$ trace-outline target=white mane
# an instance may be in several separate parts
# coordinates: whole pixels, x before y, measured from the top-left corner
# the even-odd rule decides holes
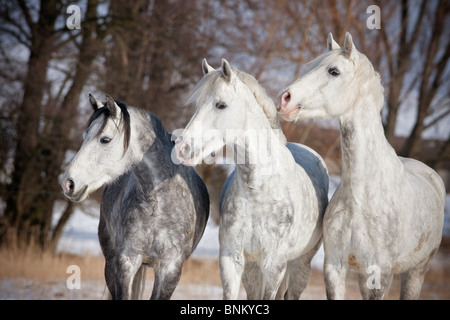
[[[267,94],[265,90],[253,76],[237,69],[233,67],[233,70],[241,81],[248,87],[253,94],[256,100],[263,110],[269,122],[272,129],[279,129],[275,131],[277,132],[280,140],[284,143],[286,143],[286,138],[283,132],[280,124],[279,117],[276,107],[273,101]]]

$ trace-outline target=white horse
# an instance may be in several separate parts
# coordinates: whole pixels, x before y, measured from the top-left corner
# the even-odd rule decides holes
[[[329,299],[341,299],[345,297],[345,279],[348,269],[357,270],[359,277],[359,286],[363,299],[382,299],[390,286],[393,274],[401,274],[401,299],[415,299],[419,297],[424,277],[432,258],[439,246],[442,234],[445,198],[445,188],[442,180],[437,173],[419,161],[398,156],[385,138],[380,113],[383,106],[383,89],[379,76],[366,56],[356,50],[351,35],[347,32],[343,49],[338,45],[329,33],[327,52],[312,61],[310,71],[292,84],[280,94],[278,105],[280,115],[286,120],[325,117],[338,117],[340,122],[342,158],[342,182],[330,202],[324,217],[325,282],[327,295]]]
[[[196,112],[176,143],[175,149],[178,157],[184,164],[194,164],[203,159],[214,158],[224,145],[232,146],[237,167],[224,184],[221,195],[219,240],[220,244],[220,269],[225,299],[238,299],[241,278],[249,299],[299,298],[309,279],[311,270],[310,262],[320,246],[322,234],[322,218],[327,204],[328,180],[326,165],[317,153],[305,146],[286,142],[278,124],[275,106],[254,78],[231,68],[228,62],[223,59],[221,69],[215,70],[203,60],[204,76],[194,90],[192,97],[197,103]],[[253,87],[248,87],[243,81]]]

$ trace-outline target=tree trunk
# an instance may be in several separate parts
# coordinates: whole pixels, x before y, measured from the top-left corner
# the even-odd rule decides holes
[[[435,17],[433,24],[430,41],[426,44],[427,50],[423,68],[420,79],[418,105],[418,111],[414,127],[402,150],[401,155],[405,157],[414,157],[420,149],[422,140],[421,136],[425,128],[425,120],[428,115],[432,105],[433,99],[435,97],[450,55],[450,43],[447,43],[444,53],[440,55],[440,59],[436,61],[439,56],[439,47],[441,36],[443,33],[445,19],[450,16],[448,10],[450,5],[444,0],[439,2],[435,12]]]
[[[76,65],[76,69],[72,84],[61,104],[60,111],[53,121],[49,135],[45,137],[48,145],[47,160],[46,159],[47,166],[46,171],[49,178],[44,181],[44,190],[48,190],[48,198],[46,202],[42,202],[42,206],[47,206],[45,218],[41,223],[41,228],[43,236],[39,243],[45,248],[55,249],[65,224],[70,217],[73,211],[73,204],[66,198],[67,208],[61,217],[51,235],[50,232],[53,210],[53,205],[60,196],[61,190],[58,179],[64,160],[66,151],[70,149],[70,142],[66,128],[70,128],[77,116],[80,95],[87,80],[91,73],[91,67],[93,62],[99,51],[103,49],[102,42],[104,34],[100,32],[96,17],[96,12],[99,0],[89,0],[82,32],[83,39],[79,48],[78,61]]]
[[[7,186],[8,192],[6,203],[5,217],[0,236],[0,245],[7,239],[3,237],[12,232],[16,234],[15,238],[21,243],[30,241],[30,227],[35,224],[36,216],[32,213],[38,211],[33,200],[41,192],[39,181],[40,172],[36,172],[34,164],[39,160],[38,143],[41,106],[45,88],[45,80],[54,42],[54,25],[59,13],[57,0],[50,0],[41,2],[38,22],[29,26],[31,30],[31,42],[27,73],[24,83],[24,89],[23,100],[18,110],[16,131],[17,140],[13,163],[14,169],[11,179],[11,183]]]

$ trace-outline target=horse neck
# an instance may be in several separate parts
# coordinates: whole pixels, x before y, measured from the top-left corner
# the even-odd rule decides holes
[[[282,174],[284,170],[281,170],[280,163],[287,163],[292,159],[292,166],[295,162],[285,144],[271,127],[267,118],[258,105],[257,111],[249,122],[244,134],[237,139],[240,142],[234,144],[234,158],[236,165],[237,178],[241,180],[242,184],[252,187],[258,186],[268,179],[272,179],[277,174]]]
[[[272,129],[274,129],[275,133],[279,139],[283,144],[286,144],[286,138],[283,132],[281,127],[277,110],[273,101],[267,94],[265,90],[254,77],[248,74],[237,69],[233,69],[238,77],[248,88],[253,95],[256,101],[264,113],[267,118]]]
[[[142,147],[144,152],[141,160],[132,168],[140,184],[150,190],[164,180],[174,175],[174,165],[171,159],[170,154],[173,144],[171,141],[170,135],[164,128],[159,120],[153,115],[149,114],[145,121],[142,122],[143,130],[141,130],[141,135],[138,140],[143,143]]]
[[[354,187],[358,185],[375,183],[377,181],[382,181],[386,175],[391,175],[393,171],[399,170],[400,162],[394,150],[387,141],[385,137],[380,114],[375,105],[366,99],[362,99],[353,107],[351,111],[340,117],[340,132],[342,156],[342,179],[343,185],[350,185]]]

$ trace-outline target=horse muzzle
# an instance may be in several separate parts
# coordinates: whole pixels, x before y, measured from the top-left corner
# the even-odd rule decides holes
[[[283,92],[278,96],[277,107],[276,107],[279,114],[283,119],[287,121],[291,121],[295,119],[298,113],[301,108],[301,105],[294,106],[290,105],[291,99],[292,98],[291,93],[287,90]]]
[[[196,154],[198,154],[198,152],[196,153],[191,145],[183,141],[183,137],[181,135],[177,140],[175,144],[175,151],[177,159],[184,165],[192,166],[197,164],[196,161]]]
[[[87,197],[88,185],[84,185],[80,190],[77,190],[76,187],[74,180],[72,178],[68,178],[63,181],[61,185],[65,196],[71,200],[71,201],[78,202],[83,200]]]

